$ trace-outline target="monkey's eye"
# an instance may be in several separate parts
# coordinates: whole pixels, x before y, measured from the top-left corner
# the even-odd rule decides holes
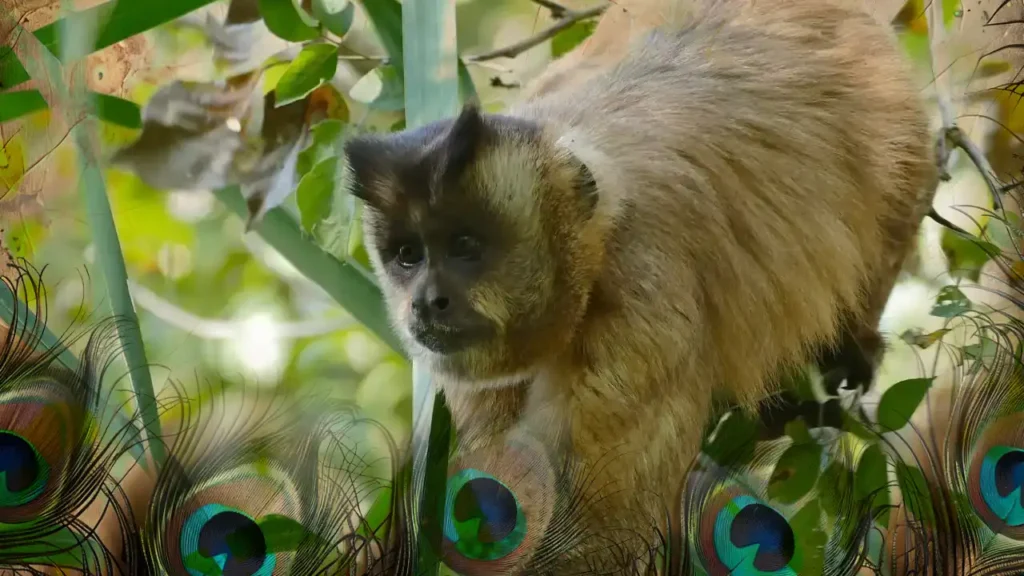
[[[454,258],[470,261],[475,261],[480,259],[481,253],[481,246],[479,240],[472,236],[464,234],[454,238],[449,251],[449,255]]]
[[[398,263],[402,266],[408,268],[414,266],[422,261],[424,257],[422,247],[416,243],[405,243],[399,247],[397,255]]]

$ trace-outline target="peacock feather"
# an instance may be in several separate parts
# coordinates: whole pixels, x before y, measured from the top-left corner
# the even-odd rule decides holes
[[[3,279],[4,303],[35,302],[34,314],[27,307],[15,305],[0,346],[0,567],[33,573],[38,565],[53,565],[72,570],[109,574],[116,569],[125,550],[120,537],[99,538],[104,535],[122,534],[129,518],[119,496],[115,465],[139,436],[137,424],[102,388],[118,350],[115,321],[102,322],[88,330],[46,341],[46,293],[40,273],[23,262],[14,266],[15,275]],[[87,340],[79,362],[69,362],[68,348],[83,337]]]
[[[402,500],[392,492],[390,462],[373,464],[358,445],[374,435],[389,442],[386,432],[371,421],[359,419],[350,408],[321,399],[317,402],[294,402],[275,395],[267,397],[245,391],[230,395],[212,386],[201,400],[182,397],[170,405],[169,412],[175,414],[168,443],[168,461],[158,474],[141,516],[139,539],[145,563],[138,573],[198,576],[229,575],[262,576],[364,573],[371,566],[378,570],[396,562],[387,544],[396,537],[395,524],[387,517],[372,522],[361,509],[377,498]]]
[[[1024,572],[1024,373],[1019,346],[1006,339],[986,339],[991,344],[986,362],[977,361],[939,379],[915,423],[893,434],[886,444],[894,463],[902,501],[891,512],[883,565],[896,574],[952,574],[965,575],[1016,574]]]
[[[708,575],[787,576],[802,574],[851,575],[859,564],[865,537],[872,524],[872,495],[857,482],[856,468],[864,454],[846,435],[823,429],[812,432],[798,424],[790,427],[788,438],[758,444],[747,458],[738,445],[727,451],[701,455],[686,479],[680,514],[685,549],[679,573]]]
[[[167,456],[162,463],[138,451],[141,426],[128,415],[131,402],[113,404],[102,385],[117,350],[117,322],[102,322],[90,332],[80,362],[67,353],[71,336],[45,345],[45,290],[38,275],[26,266],[16,278],[4,283],[14,315],[0,350],[0,571],[31,574],[136,575],[173,576],[397,574],[409,567],[407,548],[403,543],[406,495],[395,481],[399,449],[383,427],[360,416],[352,406],[323,398],[287,399],[275,394],[261,394],[246,386],[237,392],[220,385],[202,385],[191,395],[181,383],[169,382],[160,396],[163,437],[149,440],[164,444]],[[369,460],[366,445],[383,446],[390,459]],[[25,316],[22,302],[35,301],[37,313]]]

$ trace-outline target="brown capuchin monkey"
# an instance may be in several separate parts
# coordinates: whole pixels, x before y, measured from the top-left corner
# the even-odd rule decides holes
[[[851,379],[869,380],[882,350],[878,319],[939,183],[928,116],[892,31],[857,0],[646,0],[644,23],[618,46],[579,57],[579,78],[564,66],[503,114],[489,114],[469,105],[455,118],[392,134],[359,137],[346,144],[353,193],[364,201],[365,240],[398,334],[447,397],[462,443],[485,442],[525,423],[584,462],[597,462],[614,450],[615,461],[594,469],[593,490],[606,490],[588,521],[628,520],[632,494],[669,506],[700,444],[718,395],[750,408],[777,390],[782,372],[811,361],[844,367]],[[605,18],[629,17],[611,9]]]

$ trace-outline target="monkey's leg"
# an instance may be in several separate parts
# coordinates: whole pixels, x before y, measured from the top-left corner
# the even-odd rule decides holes
[[[884,349],[884,341],[877,329],[877,324],[880,319],[881,311],[871,315],[871,320],[857,320],[849,319],[845,321],[840,340],[835,346],[826,348],[818,357],[817,364],[824,378],[825,389],[828,395],[832,396],[836,395],[841,384],[845,381],[844,388],[866,392],[871,386]]]
[[[873,383],[876,371],[884,352],[885,344],[878,328],[883,310],[899,273],[900,267],[891,267],[868,295],[865,311],[858,315],[847,312],[841,315],[841,329],[839,341],[830,346],[824,346],[816,359],[816,363],[822,375],[825,392],[830,398],[823,403],[812,400],[802,400],[790,391],[784,391],[774,397],[763,402],[759,408],[761,422],[760,439],[765,440],[782,437],[786,423],[801,417],[811,428],[822,427],[843,428],[843,409],[836,397],[841,386],[847,389],[867,392]]]

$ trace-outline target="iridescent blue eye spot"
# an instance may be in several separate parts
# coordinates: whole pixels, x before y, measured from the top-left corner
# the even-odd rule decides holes
[[[475,560],[496,560],[511,554],[523,541],[526,534],[526,518],[518,501],[510,489],[494,477],[474,469],[464,469],[449,479],[445,510],[444,529],[445,537],[455,545],[460,554]]]
[[[453,511],[453,517],[456,522],[462,523],[471,522],[475,519],[480,519],[479,536],[482,542],[495,543],[509,536],[515,527],[517,507],[515,496],[501,484],[492,478],[476,478],[465,483],[456,496]]]
[[[0,507],[7,508],[21,506],[33,501],[43,493],[49,476],[49,468],[32,444],[20,436],[9,431],[0,431]]]
[[[1024,450],[1015,447],[1003,446],[995,446],[983,458],[979,481],[981,494],[985,503],[997,517],[1003,520],[1008,526],[1017,527],[1024,525],[1024,454]]]
[[[268,553],[266,540],[261,528],[251,517],[237,510],[217,504],[208,504],[195,511],[185,522],[181,536],[181,552],[183,561],[190,576],[270,576],[276,564],[276,556]]]
[[[742,509],[733,521],[730,532],[730,541],[740,549],[756,544],[758,548],[753,564],[757,569],[770,572],[784,569],[791,560],[795,551],[795,539],[792,529],[786,519],[773,509],[762,504],[751,504]]]
[[[716,552],[721,562],[732,569],[732,574],[739,575],[774,574],[784,575],[797,574],[790,565],[796,552],[795,535],[788,521],[776,510],[749,496],[738,495],[720,511],[715,519],[714,540]]]

